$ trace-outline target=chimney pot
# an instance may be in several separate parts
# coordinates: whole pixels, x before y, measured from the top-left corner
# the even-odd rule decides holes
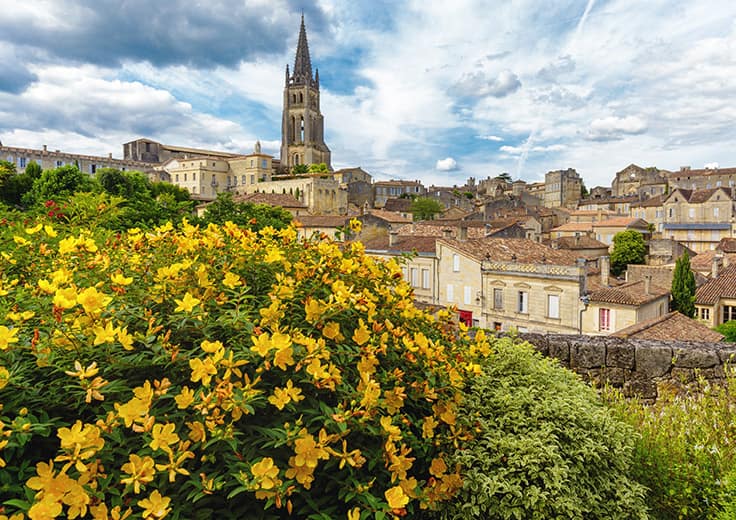
[[[649,295],[651,290],[651,275],[645,275],[644,278],[644,291],[646,295]]]
[[[45,152],[49,151],[47,150],[47,146],[45,143],[43,146],[43,151]]]
[[[720,255],[714,255],[712,262],[711,277],[712,278],[714,279],[718,277],[719,273],[719,269],[722,258],[722,256]]]
[[[389,233],[389,246],[392,247],[396,245],[398,236],[398,231],[392,229]]]
[[[610,272],[610,256],[601,256],[599,260],[601,280],[601,285],[607,288],[609,284]]]
[[[447,228],[446,228],[442,230],[444,239],[445,238],[448,239],[452,238],[452,230]]]

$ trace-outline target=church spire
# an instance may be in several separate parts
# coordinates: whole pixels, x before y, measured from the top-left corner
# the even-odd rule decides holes
[[[311,63],[304,20],[304,16],[302,13],[299,36],[294,65],[293,76],[295,84],[310,84],[313,80]]]

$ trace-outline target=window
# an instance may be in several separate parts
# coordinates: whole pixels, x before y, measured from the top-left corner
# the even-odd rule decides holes
[[[454,298],[454,287],[452,284],[448,284],[447,287],[447,301],[449,302],[453,302]]]
[[[265,169],[266,167],[267,169],[267,161],[266,159],[262,159],[261,164],[261,168]]]
[[[56,161],[56,166],[59,167],[63,166],[64,165],[63,161],[59,160]]]
[[[253,159],[252,158],[250,162],[250,166],[252,169],[255,165],[255,160]]]
[[[402,276],[405,281],[409,281],[408,275],[409,276],[408,268],[406,267],[402,267]]]
[[[21,168],[25,168],[26,166],[26,158],[24,157],[19,157],[18,159],[19,167]]]
[[[528,292],[524,291],[518,291],[518,313],[528,314]]]
[[[413,267],[411,269],[411,284],[414,288],[419,286],[418,269]]]
[[[695,208],[689,208],[688,211],[688,215],[690,219],[694,219],[695,217]]]
[[[189,174],[185,173],[184,176],[184,181],[187,181],[188,180],[187,175]]]
[[[701,308],[700,311],[700,318],[703,320],[709,321],[710,319],[710,309],[706,308]]]
[[[723,308],[722,318],[722,323],[724,323],[728,321],[736,319],[736,306],[732,306],[724,305]]]
[[[196,181],[196,173],[195,171],[192,175],[192,180],[195,181]]]
[[[472,288],[469,286],[464,286],[464,304],[468,305],[471,304],[472,292]]]
[[[179,174],[176,174],[175,177],[175,181],[178,182],[179,182]]]
[[[673,208],[669,208],[668,211],[668,217],[671,218],[673,217]]]
[[[89,170],[91,174],[95,174],[96,172],[96,165],[94,164],[90,164],[89,169]]]
[[[459,272],[460,270],[460,259],[458,254],[453,254],[453,272]]]
[[[720,217],[719,216],[719,209],[718,207],[714,207],[713,210],[713,216],[716,218]]]
[[[493,308],[496,310],[503,310],[503,289],[497,288],[493,288]]]
[[[559,295],[548,295],[547,301],[548,305],[548,317],[554,319],[559,319],[560,315],[559,314]]]
[[[255,184],[255,175],[251,175],[250,183],[253,184]]]
[[[599,331],[607,331],[611,330],[610,327],[610,309],[606,308],[599,308]]]
[[[427,289],[431,288],[430,287],[430,274],[429,269],[422,269],[422,288]]]
[[[711,241],[720,241],[721,238],[719,230],[712,230],[711,233]]]

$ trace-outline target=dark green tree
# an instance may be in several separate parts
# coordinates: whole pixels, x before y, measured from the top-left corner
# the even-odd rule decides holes
[[[721,324],[715,327],[714,330],[724,335],[725,336],[724,341],[731,342],[736,342],[736,320],[732,320]]]
[[[33,180],[40,177],[43,171],[42,167],[38,163],[34,161],[30,161],[27,165],[25,169],[25,174],[29,175]]]
[[[75,166],[69,165],[50,170],[45,170],[40,177],[34,180],[32,188],[23,198],[23,202],[28,205],[38,204],[42,204],[49,200],[58,200],[66,198],[77,192],[84,191],[99,191],[99,185],[88,175],[82,172]]]
[[[613,239],[614,246],[611,255],[611,271],[616,277],[625,271],[628,264],[644,264],[646,255],[646,245],[642,234],[634,230],[626,230],[615,235]]]
[[[695,316],[695,296],[696,286],[694,274],[691,269],[690,261],[687,251],[681,257],[677,259],[673,275],[671,290],[672,299],[671,304],[671,310],[675,310],[691,318]]]
[[[441,203],[435,199],[424,197],[419,197],[412,201],[410,209],[413,215],[414,220],[432,220],[434,216],[442,212],[443,208]]]
[[[309,169],[308,165],[304,164],[299,164],[292,167],[291,172],[292,175],[303,174],[308,173]]]
[[[580,194],[581,198],[587,198],[589,195],[589,191],[583,181],[581,181],[581,183]]]
[[[508,183],[511,183],[512,181],[511,175],[507,172],[504,172],[495,177],[495,179],[500,180],[502,180]]]

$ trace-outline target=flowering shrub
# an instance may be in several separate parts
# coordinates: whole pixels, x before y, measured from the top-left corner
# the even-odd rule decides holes
[[[298,241],[294,229],[249,231],[230,224],[200,228],[184,223],[179,231],[169,224],[148,232],[133,229],[126,233],[68,228],[42,223],[3,229],[0,314],[6,318],[0,328],[0,485],[6,515],[24,514],[31,518],[279,518],[291,515],[314,518],[385,518],[417,514],[453,497],[462,484],[458,468],[449,463],[448,453],[468,436],[455,416],[465,377],[480,370],[474,358],[488,353],[491,345],[481,332],[472,342],[444,316],[436,318],[417,310],[397,264],[373,261],[358,242],[341,248],[329,241]]]

